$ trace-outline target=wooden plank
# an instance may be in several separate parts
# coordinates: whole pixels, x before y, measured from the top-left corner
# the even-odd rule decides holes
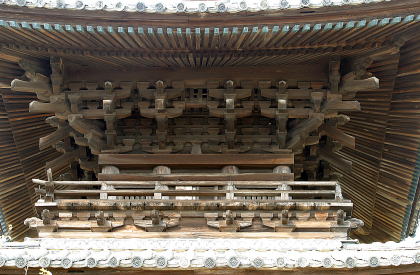
[[[200,155],[184,154],[100,154],[98,163],[101,165],[113,165],[125,168],[146,167],[164,165],[175,167],[222,167],[228,165],[262,167],[272,167],[280,165],[290,165],[294,163],[294,159],[293,154],[281,153],[283,154],[204,154]]]
[[[350,148],[355,149],[355,138],[352,136],[347,134],[341,130],[336,128],[337,127],[329,126],[322,126],[320,130],[320,134],[325,134],[330,137],[338,141],[345,146]]]
[[[323,186],[331,186],[335,187],[338,182],[330,181],[275,181],[239,181],[234,183],[235,186],[247,186],[252,185],[264,187],[265,186],[276,186],[285,184],[289,186],[302,186],[309,187],[314,186],[318,187]],[[53,181],[54,185],[57,186],[61,185],[68,186],[100,186],[103,184],[115,186],[139,186],[137,185],[146,186],[155,186],[155,181]],[[158,182],[162,185],[175,186],[205,186],[224,185],[228,185],[227,181],[173,181],[169,181]],[[45,180],[32,179],[33,183],[41,185],[45,185],[49,181]]]
[[[207,238],[205,239],[212,238],[289,238],[310,239],[314,238],[337,239],[346,239],[348,235],[344,232],[291,232],[293,233],[285,232],[40,232],[38,237],[45,238],[139,238],[143,239],[154,238]]]
[[[169,210],[173,211],[178,210],[187,211],[191,210],[196,211],[221,211],[219,209],[247,211],[247,210],[276,211],[286,208],[290,210],[311,210],[309,209],[321,210],[342,209],[351,214],[353,204],[348,200],[342,200],[338,201],[334,199],[307,199],[303,200],[299,199],[279,201],[263,199],[257,201],[235,200],[176,200],[172,199],[164,200],[159,200],[141,199],[133,201],[123,200],[108,200],[92,199],[88,200],[82,199],[56,199],[55,203],[43,202],[38,202],[34,205],[39,209],[53,209],[72,210],[76,204],[78,209],[94,210],[130,210],[134,207],[141,207],[146,210]]]
[[[293,173],[280,174],[268,173],[250,173],[232,174],[228,175],[221,173],[212,173],[202,174],[198,173],[190,174],[173,174],[167,175],[145,174],[108,174],[98,173],[98,180],[103,181],[193,181],[197,180],[206,181],[251,181],[255,180],[266,181],[292,181],[294,177]]]
[[[160,193],[167,196],[222,196],[229,192],[228,190],[163,190],[145,189],[141,190],[137,189],[125,189],[123,190],[55,190],[54,193],[55,195],[78,196],[82,196],[97,195],[103,193],[107,193],[108,195],[123,196],[143,196],[152,195],[155,193]],[[283,193],[287,193],[291,195],[311,195],[315,196],[330,195],[335,194],[335,190],[257,190],[251,189],[253,190],[237,190],[231,191],[235,194],[239,196],[275,196]]]

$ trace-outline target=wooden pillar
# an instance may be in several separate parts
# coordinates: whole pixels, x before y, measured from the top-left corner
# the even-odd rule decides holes
[[[286,166],[278,166],[273,169],[273,173],[278,174],[282,174],[291,173],[291,171],[290,167]],[[287,190],[291,190],[291,187],[285,183],[281,183],[276,190],[283,190],[283,191]],[[290,197],[288,193],[282,193],[280,197],[278,196],[275,197],[275,199],[280,200],[290,200]]]
[[[171,174],[171,170],[169,167],[165,166],[157,166],[153,168],[153,173],[160,175],[166,175]],[[155,184],[155,190],[167,190],[169,189],[167,185],[163,185],[159,182],[161,181],[156,181]],[[162,194],[157,192],[158,193],[154,193],[154,199],[169,199],[169,197],[167,196],[162,196]]]
[[[52,169],[50,167],[47,171],[47,177],[48,181],[45,186],[45,201],[48,202],[53,202],[54,200],[54,185],[52,173]]]
[[[228,181],[228,185],[224,188],[230,192],[226,193],[226,199],[231,199],[232,201],[235,197],[233,191],[235,188],[234,181]],[[238,167],[231,165],[227,166],[224,166],[222,169],[222,173],[229,174],[239,174],[239,170]]]
[[[104,166],[102,169],[102,174],[119,174],[120,172],[118,167],[114,166]],[[116,196],[108,196],[107,193],[101,193],[100,195],[100,199],[116,199],[118,198]],[[108,185],[104,183],[102,183],[101,188],[101,190],[112,190],[116,189],[111,185]],[[119,195],[118,199],[120,199],[120,197]]]

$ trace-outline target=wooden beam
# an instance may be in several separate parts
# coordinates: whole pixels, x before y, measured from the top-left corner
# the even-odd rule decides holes
[[[149,238],[287,238],[310,239],[316,238],[333,239],[347,239],[347,232],[270,232],[40,232],[38,237],[45,238],[119,238],[140,238],[144,239]]]
[[[371,90],[380,88],[379,87],[379,79],[375,77],[372,77],[364,79],[355,79],[356,75],[355,73],[350,73],[349,77],[344,76],[343,79],[340,90],[342,92],[353,92]]]
[[[254,211],[258,210],[265,211],[276,211],[286,208],[290,210],[310,210],[315,209],[322,210],[343,209],[350,214],[353,204],[348,200],[323,199],[289,200],[277,201],[269,199],[256,201],[248,200],[182,200],[176,200],[172,199],[166,200],[159,200],[141,199],[133,201],[121,200],[79,199],[56,199],[55,202],[36,202],[35,207],[41,210],[45,208],[52,209],[73,210],[75,205],[81,210],[85,209],[90,211],[97,210],[131,210],[132,208],[141,207],[137,209],[149,210],[158,209],[156,210],[185,211],[220,211],[220,209],[225,209],[247,211]]]
[[[352,167],[352,162],[341,158],[337,155],[333,153],[330,149],[326,148],[323,148],[319,150],[319,155],[320,159],[322,159],[330,163],[331,165],[336,166],[342,170],[347,172],[351,171]]]
[[[282,153],[278,154],[204,154],[200,155],[182,154],[99,154],[99,165],[113,165],[126,168],[143,167],[147,167],[161,165],[165,165],[175,167],[220,167],[228,165],[263,167],[272,167],[280,165],[290,165],[294,163],[294,158],[292,153]]]
[[[291,181],[295,178],[292,173],[281,174],[267,173],[249,173],[233,174],[227,175],[223,173],[212,173],[202,174],[198,173],[184,174],[158,175],[150,174],[121,174],[115,175],[99,173],[97,178],[101,181],[192,181],[196,180],[209,181],[251,181],[255,180],[266,181]]]
[[[89,190],[82,189],[78,190],[55,190],[54,195],[71,196],[94,196],[103,193],[107,193],[108,195],[121,196],[150,196],[157,192],[155,189],[135,189],[113,190]],[[241,189],[232,191],[235,195],[242,196],[274,196],[285,193],[292,195],[323,196],[326,195],[335,195],[335,190],[269,190],[247,189]],[[226,190],[206,190],[158,190],[162,195],[171,196],[223,196],[230,191]]]
[[[337,141],[338,141],[344,146],[354,149],[355,147],[355,137],[352,136],[347,134],[343,131],[337,128],[336,127],[323,125],[320,129],[320,134],[322,135],[324,134],[332,138]]]

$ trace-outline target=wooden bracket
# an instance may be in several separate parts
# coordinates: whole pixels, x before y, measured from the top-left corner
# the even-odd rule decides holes
[[[167,228],[175,227],[175,226],[179,225],[180,219],[180,215],[174,215],[170,216],[166,219],[163,218],[161,213],[157,210],[152,210],[150,214],[150,220],[143,220],[137,221],[136,220],[135,225],[143,229],[148,232],[163,232],[167,230]]]
[[[278,218],[278,220],[273,220],[275,214],[271,213],[260,213],[260,216],[262,220],[263,225],[274,229],[275,232],[292,232],[296,229],[294,225],[289,223],[289,215],[288,210],[282,210]]]
[[[255,215],[253,213],[249,213],[246,215],[240,220],[236,219],[236,214],[232,212],[228,209],[224,214],[222,220],[217,220],[218,214],[216,213],[206,213],[205,216],[207,220],[207,224],[209,227],[213,227],[219,229],[220,232],[237,232],[246,227],[252,226],[252,219]]]

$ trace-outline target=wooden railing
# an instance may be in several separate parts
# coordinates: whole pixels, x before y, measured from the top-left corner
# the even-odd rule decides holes
[[[275,180],[277,176],[288,175],[291,171],[286,167],[276,167],[272,173],[248,173],[240,174],[235,166],[227,166],[222,169],[223,173],[191,173],[171,174],[169,168],[160,165],[152,174],[130,174],[130,178],[137,177],[144,180],[57,181],[53,180],[49,171],[47,180],[34,179],[33,182],[39,186],[35,190],[41,197],[35,205],[43,218],[30,224],[40,232],[54,232],[64,230],[85,230],[107,232],[129,224],[146,231],[165,231],[169,228],[176,227],[175,231],[202,230],[206,232],[213,230],[233,232],[244,230],[270,232],[316,232],[321,233],[334,232],[333,237],[345,237],[345,232],[359,224],[345,219],[351,215],[353,203],[343,199],[340,186],[337,181],[293,181]],[[113,166],[102,170],[102,175],[113,175],[120,176],[118,169]],[[260,174],[264,180],[256,180]]]
[[[321,199],[338,200],[342,199],[341,189],[337,182],[331,181],[320,182],[296,181],[204,181],[94,181],[49,181],[34,179],[34,183],[41,186],[35,190],[47,201],[52,201],[56,199],[71,198],[81,198],[86,197],[99,199],[115,199],[118,195],[122,200],[125,195],[137,199],[142,199],[145,197],[156,199],[177,199],[177,196],[183,196],[194,197],[197,199],[204,197],[212,197],[216,199],[262,200],[266,199],[279,200],[283,200],[303,199],[310,200]],[[186,190],[180,190],[175,187],[193,187]],[[56,190],[56,186],[65,186],[68,188]],[[81,189],[81,187],[97,188],[99,189]]]

